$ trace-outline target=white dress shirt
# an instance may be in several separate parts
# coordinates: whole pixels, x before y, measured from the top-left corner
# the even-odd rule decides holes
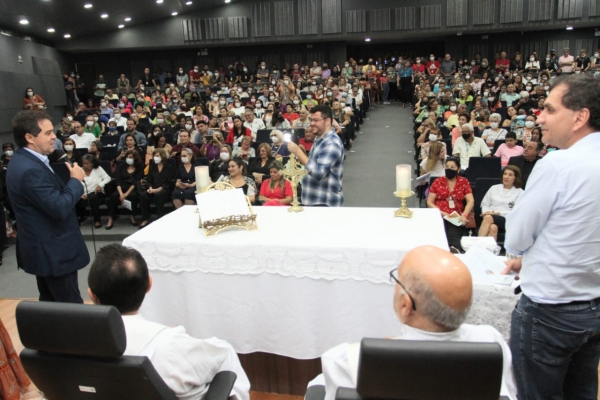
[[[263,129],[265,129],[265,125],[262,119],[255,117],[253,121],[252,122],[248,122],[248,121],[244,122],[243,126],[249,128],[252,132],[253,140],[256,140],[257,131]]]
[[[511,212],[519,197],[523,193],[522,189],[513,186],[510,190],[505,190],[502,183],[490,187],[483,199],[481,205],[482,213],[489,212],[491,211],[500,213],[500,215],[505,217]]]
[[[88,132],[84,132],[82,135],[72,134],[72,135],[68,137],[73,140],[75,143],[77,149],[80,149],[85,148],[89,150],[93,142],[97,140],[94,134]]]
[[[111,178],[105,171],[101,166],[97,168],[93,168],[89,176],[85,175],[82,184],[84,188],[84,193],[89,194],[94,192],[99,185],[104,193],[104,188],[111,180]],[[85,189],[87,185],[87,190]]]
[[[600,131],[582,138],[568,149],[551,152],[537,162],[527,182],[527,190],[520,196],[517,204],[507,218],[505,247],[510,254],[523,255],[522,266],[520,274],[522,291],[535,302],[555,304],[591,300],[600,297],[600,172]]]
[[[453,152],[452,150],[453,155],[459,155],[461,165],[461,169],[466,170],[469,164],[469,157],[483,157],[491,153],[487,145],[483,139],[476,137],[473,138],[473,142],[469,145],[461,136],[456,141],[454,145]]]
[[[507,396],[512,400],[517,399],[512,369],[512,356],[509,348],[501,334],[491,326],[484,325],[480,326],[464,324],[454,331],[442,333],[429,332],[403,325],[403,334],[393,339],[428,341],[445,341],[468,342],[497,343],[502,347],[503,357],[503,370],[500,396]],[[324,385],[326,390],[325,400],[334,400],[336,392],[338,387],[356,388],[360,347],[359,343],[350,344],[344,343],[329,350],[322,355],[321,359],[323,374],[316,377],[313,381],[309,382],[308,386]]]
[[[117,119],[113,117],[111,118],[110,118],[108,122],[115,122],[117,125],[117,127],[120,126],[124,128],[126,128],[127,124],[127,118],[121,117],[117,120]]]

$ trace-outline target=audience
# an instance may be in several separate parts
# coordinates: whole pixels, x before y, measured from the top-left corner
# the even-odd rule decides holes
[[[196,159],[192,149],[185,148],[181,158],[181,163],[177,168],[175,175],[176,182],[175,183],[175,188],[172,193],[172,199],[175,208],[179,208],[184,205],[191,205],[195,204],[196,182],[194,166]]]
[[[263,206],[282,206],[291,204],[293,197],[293,192],[291,183],[283,177],[281,172],[284,168],[282,163],[278,161],[271,162],[270,171],[270,178],[265,180],[261,186],[259,200]]]
[[[105,195],[104,187],[111,181],[111,177],[107,173],[100,165],[99,161],[93,154],[87,154],[82,157],[82,168],[85,174],[82,184],[84,188],[84,193],[82,197],[76,205],[76,210],[78,215],[79,223],[83,222],[87,218],[86,211],[86,206],[89,204],[95,228],[101,228],[100,204],[104,201]]]
[[[521,173],[522,179],[522,188],[525,189],[527,181],[537,161],[541,159],[539,156],[540,153],[543,148],[543,143],[537,141],[533,141],[526,142],[524,146],[522,155],[511,157],[509,160],[508,165],[517,167]]]
[[[258,157],[253,160],[249,164],[248,169],[248,173],[254,180],[256,184],[260,187],[264,176],[270,174],[270,168],[271,164],[275,161],[271,150],[271,146],[267,143],[261,143],[258,148]]]
[[[139,226],[135,218],[136,211],[139,198],[137,188],[137,186],[143,176],[144,166],[141,158],[139,154],[136,150],[128,150],[125,156],[125,163],[122,163],[118,166],[115,177],[116,189],[110,197],[107,203],[109,213],[109,217],[105,229],[109,230],[113,228],[113,223],[117,216],[118,206],[122,205],[130,210],[130,221],[133,226]]]
[[[232,159],[228,162],[228,175],[223,178],[222,181],[230,184],[237,188],[241,188],[246,196],[248,197],[251,203],[255,202],[258,191],[254,180],[247,176],[247,167],[245,162],[241,158],[237,157]]]
[[[223,144],[220,149],[219,157],[212,161],[209,165],[209,174],[212,182],[217,182],[223,177],[229,175],[229,162],[232,158],[232,151],[230,146],[226,144]]]
[[[142,223],[138,226],[141,229],[149,224],[150,212],[150,203],[153,201],[156,207],[157,218],[161,218],[165,213],[164,206],[166,201],[171,198],[172,190],[172,181],[175,175],[175,171],[172,165],[167,163],[168,155],[164,149],[159,148],[154,150],[153,155],[153,162],[151,162],[148,174],[140,181],[141,190],[139,192],[139,197],[141,208]],[[187,147],[185,155],[189,155]]]
[[[179,399],[199,399],[205,396],[210,383],[218,371],[233,371],[237,376],[230,398],[241,400],[249,400],[250,383],[233,348],[225,341],[215,338],[201,340],[188,336],[183,326],[169,327],[146,320],[138,313],[146,294],[152,289],[152,281],[146,262],[138,251],[114,243],[99,250],[91,267],[88,279],[88,293],[93,304],[112,306],[116,307],[122,315],[127,341],[127,346],[123,355],[147,356],[162,379]]]
[[[490,157],[491,153],[484,140],[474,136],[474,127],[469,123],[464,123],[461,128],[461,137],[457,139],[453,148],[453,157],[460,157],[460,164],[464,166],[464,169],[468,168],[470,157]]]

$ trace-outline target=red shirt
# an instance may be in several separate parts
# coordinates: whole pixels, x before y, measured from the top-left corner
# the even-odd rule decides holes
[[[262,183],[260,191],[260,195],[276,201],[270,201],[265,203],[264,205],[281,205],[278,201],[288,197],[293,197],[293,192],[291,184],[286,178],[285,180],[283,193],[280,189],[279,185],[275,186],[274,190],[271,190],[270,185],[271,179],[267,179]]]
[[[412,69],[414,73],[418,72],[423,73],[425,72],[425,66],[421,63],[418,64],[416,63],[412,65]]]
[[[308,151],[309,153],[314,143],[314,141],[308,141],[304,138],[300,138],[299,141],[299,145],[304,147],[308,154]]]
[[[430,75],[436,75],[440,67],[440,64],[436,61],[429,61],[426,66],[427,70],[429,71]]]
[[[235,127],[234,127],[229,130],[229,133],[226,139],[226,143],[229,144],[233,144],[235,139],[234,131]],[[252,137],[252,133],[251,130],[243,126],[244,136],[247,136]]]
[[[504,73],[505,71],[509,69],[510,65],[510,61],[508,58],[502,59],[500,58],[496,60],[496,62],[495,66],[497,71],[500,72]]]
[[[293,112],[294,113],[285,113],[283,117],[291,123],[295,120],[299,118],[299,116],[297,113]]]
[[[201,72],[195,73],[193,69],[189,71],[190,83],[191,83],[197,84],[198,83],[193,81],[200,81],[202,76]]]
[[[435,205],[442,211],[449,214],[455,211],[462,216],[464,208],[465,196],[472,193],[470,185],[467,179],[457,175],[457,180],[453,191],[451,193],[448,187],[448,180],[444,177],[436,179],[431,186],[430,193],[436,194]],[[449,199],[452,199],[454,203],[454,208],[450,208],[449,203]]]

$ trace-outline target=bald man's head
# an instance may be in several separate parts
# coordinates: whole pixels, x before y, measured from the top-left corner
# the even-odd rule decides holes
[[[442,331],[455,330],[463,323],[467,316],[470,308],[472,297],[472,281],[470,272],[463,262],[447,251],[431,246],[422,246],[414,249],[407,253],[398,268],[397,275],[399,280],[405,287],[406,291],[398,284],[395,289],[394,307],[400,321],[416,328],[432,331]],[[413,300],[416,306],[416,312],[412,306]]]

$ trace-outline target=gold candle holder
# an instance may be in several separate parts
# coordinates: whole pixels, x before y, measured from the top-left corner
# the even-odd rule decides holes
[[[288,162],[282,173],[282,175],[290,180],[292,186],[293,192],[293,200],[290,207],[288,208],[288,212],[301,212],[305,210],[300,204],[297,193],[297,188],[301,178],[308,173],[306,170],[302,168],[301,164],[297,162],[295,154],[291,154]]]
[[[396,191],[393,196],[401,198],[401,207],[397,210],[395,211],[394,216],[395,217],[413,218],[412,217],[413,213],[406,205],[406,199],[414,195],[414,192],[410,191]]]

